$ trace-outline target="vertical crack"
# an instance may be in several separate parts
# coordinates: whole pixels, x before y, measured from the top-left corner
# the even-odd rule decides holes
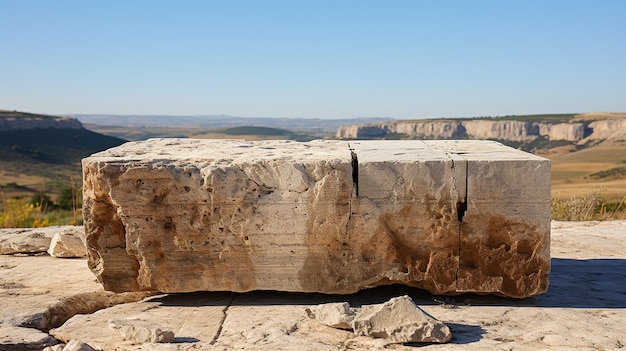
[[[356,154],[354,150],[350,149],[351,157],[352,179],[353,183],[352,192],[351,196],[349,200],[349,207],[348,218],[346,224],[345,234],[348,236],[350,232],[351,219],[353,214],[353,199],[358,196],[359,192],[358,185],[358,159]]]
[[[458,223],[459,223],[457,239],[458,265],[455,273],[456,291],[459,291],[459,274],[461,264],[462,248],[462,236],[463,220],[468,208],[468,189],[469,167],[468,161],[461,156],[460,153],[448,151],[444,153],[449,157],[452,162],[451,169],[456,167],[455,159],[452,155],[456,156],[457,161],[459,161],[460,165],[465,167],[465,171],[463,175],[460,175],[464,184],[464,190],[457,200],[456,206]],[[460,190],[456,187],[457,183],[457,172],[453,171],[452,174],[454,178],[453,181],[453,186],[456,192]]]
[[[464,198],[461,200],[457,202],[457,209],[458,221],[462,223],[463,221],[463,217],[464,217],[467,210],[468,202],[468,166],[466,163],[465,172],[465,191]]]
[[[358,159],[356,153],[352,150],[350,150],[352,159],[351,164],[352,162],[352,170],[353,190],[353,197],[357,197],[359,196],[358,171]]]
[[[231,306],[233,302],[235,297],[233,296],[228,303],[222,310],[223,316],[220,322],[220,324],[217,331],[215,335],[209,343],[211,345],[215,345],[220,336],[222,332],[225,321],[226,320],[229,307]]]
[[[456,290],[459,291],[459,272],[461,267],[462,253],[462,237],[463,219],[467,211],[468,205],[468,189],[469,167],[469,162],[465,161],[465,186],[464,197],[461,201],[457,202],[457,212],[459,224],[458,243],[458,254],[459,260],[457,269],[456,274]]]

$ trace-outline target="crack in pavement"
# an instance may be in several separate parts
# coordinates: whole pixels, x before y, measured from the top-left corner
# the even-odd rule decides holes
[[[228,314],[228,310],[232,304],[236,296],[232,296],[230,300],[227,305],[226,305],[222,311],[223,315],[222,319],[221,319],[219,327],[215,335],[211,341],[209,343],[210,345],[214,345],[218,342],[217,341],[221,335],[223,328],[224,324]]]

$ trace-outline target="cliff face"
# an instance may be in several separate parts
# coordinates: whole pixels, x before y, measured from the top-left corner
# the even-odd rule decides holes
[[[383,138],[391,133],[400,133],[414,139],[453,139],[459,137],[473,139],[494,139],[524,142],[531,141],[539,137],[544,137],[550,140],[562,140],[576,142],[590,140],[597,140],[626,138],[626,119],[602,120],[587,123],[560,123],[556,124],[510,120],[464,120],[418,121],[403,121],[373,124],[348,126],[339,128],[336,134],[337,138],[344,139],[360,139]]]
[[[65,117],[56,117],[32,114],[8,111],[0,111],[0,131],[11,131],[35,129],[39,128],[70,129],[82,129],[83,127],[82,123],[75,118]]]
[[[626,119],[614,119],[612,120],[602,120],[591,122],[588,127],[593,131],[590,136],[585,139],[595,140],[608,139],[626,139]]]
[[[409,135],[416,138],[433,139],[449,139],[464,133],[465,129],[459,121],[435,121],[433,122],[393,122],[373,124],[348,126],[339,128],[336,135],[338,138],[345,139],[370,138],[381,138],[390,133],[399,133]]]

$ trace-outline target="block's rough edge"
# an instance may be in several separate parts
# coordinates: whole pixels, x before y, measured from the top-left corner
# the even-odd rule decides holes
[[[461,161],[467,164],[471,162],[485,162],[489,161],[487,157],[480,156],[480,152],[474,152],[463,148],[463,142],[447,141],[426,141],[422,143],[426,147],[434,148],[445,153],[450,159],[457,162]],[[549,171],[549,160],[541,157],[525,153],[505,146],[496,142],[488,141],[472,141],[472,143],[490,148],[499,148],[513,153],[507,161],[538,161],[547,165]],[[95,154],[83,160],[84,171],[95,164],[98,167],[115,167],[115,161],[116,159],[115,150],[124,148],[124,145]],[[119,234],[121,239],[126,230],[124,225],[115,210],[110,208],[106,209],[101,208],[95,203],[90,203],[86,197],[85,212],[90,211],[94,206],[98,207],[97,211],[104,211],[111,220],[110,227],[105,229]],[[548,253],[547,258],[548,267],[541,272],[542,276],[545,275],[545,279],[541,278],[544,283],[529,296],[542,293],[546,291],[548,282],[547,277],[549,270],[549,217],[546,226],[545,222],[539,225],[544,228],[547,227],[547,233],[543,235],[544,239],[542,251]],[[358,158],[358,150],[356,153],[352,145],[357,143],[364,145],[370,144],[374,146],[378,141],[360,141],[356,142],[334,141],[314,141],[313,143],[319,142],[322,145],[341,145]],[[99,253],[95,248],[99,248],[101,244],[88,236],[89,254],[90,269],[95,270],[99,269],[97,259]],[[144,166],[146,162],[160,162],[159,159],[148,153],[137,155],[136,166]],[[481,291],[463,289],[459,284],[459,275],[462,269],[457,266],[457,284],[454,291],[446,291],[445,294],[459,294],[467,292],[474,292],[481,293]],[[195,159],[192,153],[174,161],[180,165],[187,165],[192,166]],[[173,139],[150,139],[143,142],[133,142],[136,143],[147,143],[154,142],[167,144],[173,141]],[[135,268],[138,273],[140,267],[140,263],[129,256],[129,261],[125,263]],[[384,143],[398,143],[397,145],[413,143],[416,141],[397,141],[391,142],[387,141]],[[473,201],[469,199],[466,192],[465,196],[464,207]],[[457,211],[462,210],[465,216],[468,207],[462,208],[456,207]],[[121,241],[117,247],[122,250],[127,249]],[[352,207],[354,199],[361,199],[354,196],[350,198],[350,207]],[[365,286],[360,286],[355,291],[347,292],[350,293],[368,287],[366,283]],[[547,197],[549,206],[549,177],[548,179]],[[462,227],[463,221],[462,215],[459,214],[459,219]],[[140,288],[136,283],[132,283],[134,289]],[[495,152],[498,150],[484,150],[482,152]],[[86,229],[91,226],[86,220],[85,225]],[[168,157],[163,157],[164,162],[169,162]],[[500,293],[496,291],[489,291],[483,293]],[[262,144],[266,142],[252,142],[255,144]],[[85,175],[85,185],[87,182],[87,172]],[[92,228],[94,230],[103,230],[103,228]],[[247,142],[236,140],[245,145]],[[392,278],[388,283],[394,283],[395,282]],[[288,145],[292,142],[286,142],[282,145]],[[404,284],[411,285],[406,282],[399,282]],[[512,296],[514,297],[528,297],[526,296]],[[112,198],[110,203],[115,203]],[[355,180],[357,187],[359,183]],[[461,228],[458,233],[461,235]],[[380,282],[369,282],[372,283],[382,283]],[[113,277],[108,277],[105,279],[110,279]],[[86,191],[84,196],[87,197]],[[186,141],[189,139],[182,139]],[[503,295],[511,296],[507,294]]]

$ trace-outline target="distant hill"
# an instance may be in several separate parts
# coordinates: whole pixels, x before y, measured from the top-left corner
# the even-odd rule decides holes
[[[340,126],[356,124],[389,121],[389,118],[379,118],[327,119],[295,118],[260,117],[242,117],[223,115],[178,116],[172,115],[106,115],[84,114],[72,114],[71,116],[86,124],[94,124],[102,126],[123,126],[137,128],[173,128],[177,129],[192,128],[226,128],[246,126],[288,129],[292,131],[311,133],[320,133],[332,136]]]
[[[307,141],[318,139],[328,138],[330,134],[320,133],[305,134],[293,132],[289,130],[277,128],[252,126],[239,126],[223,129],[217,129],[204,132],[196,133],[189,135],[190,138],[227,139],[263,140],[284,140]]]
[[[18,195],[31,191],[43,191],[53,194],[57,194],[60,188],[67,185],[72,180],[79,184],[82,178],[81,159],[94,153],[122,144],[125,140],[99,134],[85,129],[79,121],[73,118],[31,114],[14,111],[6,111],[0,110],[0,186],[7,196]]]

